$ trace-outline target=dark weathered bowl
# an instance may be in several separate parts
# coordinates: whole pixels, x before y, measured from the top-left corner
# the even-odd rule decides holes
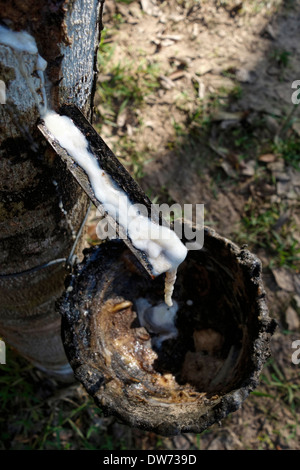
[[[205,229],[204,249],[190,252],[179,268],[174,297],[179,306],[176,323],[179,333],[178,338],[165,341],[159,352],[152,346],[151,335],[140,325],[136,315],[135,302],[138,297],[145,297],[153,303],[163,301],[164,275],[151,281],[127,247],[120,241],[111,241],[87,252],[84,260],[71,278],[66,292],[59,305],[59,310],[62,315],[62,331],[66,353],[76,376],[106,414],[112,414],[131,426],[153,431],[163,435],[173,435],[184,432],[200,432],[239,408],[250,392],[257,386],[260,372],[269,354],[269,343],[276,323],[269,318],[261,276],[261,262],[247,250],[239,248],[210,229]]]

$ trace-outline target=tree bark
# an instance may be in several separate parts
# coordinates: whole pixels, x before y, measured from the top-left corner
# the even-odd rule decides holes
[[[74,242],[74,238],[81,224],[87,209],[87,198],[54,152],[39,133],[36,126],[40,116],[32,92],[22,74],[19,57],[12,48],[0,44],[0,78],[6,85],[6,104],[0,105],[0,126],[1,130],[0,155],[0,336],[38,367],[57,377],[63,378],[68,375],[69,366],[61,343],[60,318],[55,311],[55,302],[64,290],[64,280],[67,273],[64,263],[56,261],[48,266],[42,267],[51,261],[67,258]],[[91,118],[93,97],[96,75],[96,58],[101,20],[101,0],[76,0],[70,1],[56,0],[17,0],[10,2],[0,0],[1,21],[13,31],[25,30],[35,38],[40,55],[47,61],[46,82],[51,108],[57,109],[64,103],[76,104],[87,117]],[[36,92],[41,94],[41,82],[35,70],[37,55],[22,52],[22,61],[31,77]]]

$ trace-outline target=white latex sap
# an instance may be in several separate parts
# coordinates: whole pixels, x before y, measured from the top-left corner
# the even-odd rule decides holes
[[[0,25],[0,43],[11,48],[15,51],[21,72],[34,98],[40,113],[42,116],[47,110],[47,103],[45,87],[44,72],[47,66],[47,62],[38,54],[38,50],[35,39],[31,35],[24,31],[16,32]],[[40,80],[43,99],[43,104],[41,104],[41,100],[33,84],[32,78],[29,74],[27,68],[22,59],[22,53],[24,52],[34,55],[36,55],[37,59],[35,69]]]
[[[168,308],[164,302],[154,306],[152,306],[148,300],[144,298],[138,298],[136,301],[136,307],[140,324],[146,328],[150,332],[155,334],[152,340],[153,344],[159,349],[163,341],[177,337],[178,331],[175,325],[175,319],[178,308],[176,301],[174,301],[172,306]]]
[[[167,272],[174,272],[186,256],[187,250],[175,233],[167,227],[156,224],[147,217],[141,215],[139,209],[132,203],[126,194],[99,165],[97,160],[89,150],[87,140],[69,117],[59,115],[52,111],[48,111],[43,118],[47,128],[60,144],[87,174],[96,198],[103,206],[105,211],[109,214],[123,226],[135,247],[145,252],[153,268],[154,276]],[[170,304],[171,291],[168,287],[166,303]],[[177,276],[170,276],[170,281],[174,282]]]

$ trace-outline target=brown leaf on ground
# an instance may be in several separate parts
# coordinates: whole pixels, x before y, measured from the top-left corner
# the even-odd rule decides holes
[[[293,275],[291,272],[284,268],[279,268],[275,269],[272,269],[272,272],[275,278],[277,285],[282,289],[288,292],[293,292],[295,288],[294,285],[293,279]]]
[[[292,331],[296,331],[300,326],[300,321],[299,316],[295,310],[290,306],[289,306],[285,313],[285,319],[289,330]]]
[[[267,153],[269,154],[264,154],[259,156],[258,159],[260,161],[266,163],[270,163],[275,161],[276,159],[276,155],[275,155],[271,153]]]

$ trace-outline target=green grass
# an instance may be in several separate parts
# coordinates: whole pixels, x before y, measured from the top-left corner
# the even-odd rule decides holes
[[[220,90],[216,93],[207,95],[204,100],[200,99],[197,97],[193,99],[195,105],[187,111],[180,102],[177,107],[182,113],[183,119],[179,122],[173,119],[172,123],[176,140],[176,146],[180,147],[182,143],[186,144],[186,141],[197,143],[206,139],[210,132],[212,124],[212,114],[225,107],[224,99],[229,99],[226,94],[224,98],[224,90]],[[197,86],[194,90],[197,91]]]
[[[291,53],[291,52],[285,50],[279,49],[275,49],[271,52],[270,56],[271,60],[275,62],[279,67],[284,68],[288,67],[290,59]]]
[[[0,365],[0,449],[32,449],[36,450],[51,449],[61,450],[74,449],[104,449],[111,450],[121,448],[124,444],[107,433],[103,419],[103,415],[101,411],[77,383],[70,386],[61,385],[42,375],[38,377],[35,368],[8,347],[7,352],[7,365]],[[79,388],[82,392],[78,393]]]
[[[300,171],[300,137],[292,133],[288,138],[283,139],[279,139],[273,146],[273,150],[277,155],[282,157],[287,163],[296,169]]]
[[[220,162],[228,157],[233,156],[232,160],[236,160],[237,167],[239,161],[252,159],[256,157],[259,149],[259,140],[255,132],[257,126],[261,126],[261,122],[258,122],[252,127],[242,120],[240,115],[237,117],[236,126],[217,133],[214,131],[218,126],[223,114],[224,120],[228,119],[228,108],[231,103],[235,102],[240,98],[242,93],[240,85],[236,85],[233,89],[220,88],[213,93],[209,93],[202,99],[195,95],[191,106],[190,96],[186,96],[188,105],[184,105],[181,98],[177,107],[181,112],[181,119],[173,120],[174,140],[168,142],[168,149],[174,151],[178,154],[186,155],[190,155],[191,161],[199,175],[204,171],[209,170],[213,176],[213,180],[219,182],[214,187],[214,191],[213,198],[217,193],[217,189],[222,187],[223,183],[229,180],[229,176],[224,174],[223,170],[220,171]],[[197,95],[197,86],[195,91]],[[215,133],[216,137],[212,137]]]
[[[110,76],[107,81],[102,82],[102,86],[99,89],[100,97],[104,98],[107,105],[114,109],[118,109],[127,105],[136,106],[140,106],[143,102],[145,97],[158,87],[158,83],[156,79],[156,66],[149,64],[144,60],[142,60],[139,65],[132,63],[123,64],[119,63],[111,67],[109,71],[107,72]]]
[[[105,75],[105,79],[98,84],[97,93],[102,106],[103,114],[98,115],[97,127],[105,123],[112,126],[116,126],[117,117],[126,109],[133,121],[134,125],[138,125],[136,110],[142,106],[146,97],[154,91],[159,88],[158,76],[159,74],[159,65],[151,62],[142,57],[135,62],[115,62],[113,59],[116,47],[105,42],[105,31],[103,32],[99,49],[98,62],[100,72]]]
[[[299,380],[300,374],[296,367],[292,370],[292,374],[288,367],[285,371],[277,362],[275,357],[271,357],[265,364],[260,377],[260,384],[258,388],[250,393],[259,400],[259,406],[265,415],[265,420],[274,423],[267,433],[262,429],[257,436],[260,449],[268,448],[267,449],[277,448],[276,442],[279,442],[279,449],[283,445],[289,447],[291,440],[297,441],[297,436],[299,432],[299,422],[300,392]],[[281,423],[277,411],[279,407],[283,415],[291,416],[289,420]]]
[[[248,243],[251,248],[263,248],[268,252],[271,257],[270,267],[285,267],[297,270],[300,268],[300,247],[299,242],[295,239],[293,234],[296,229],[292,220],[287,220],[277,231],[275,227],[281,215],[285,213],[286,209],[283,205],[273,204],[272,207],[266,208],[259,206],[252,201],[245,206],[245,214],[241,221],[241,228],[237,235],[239,244]]]
[[[257,150],[258,146],[257,140],[254,136],[252,130],[250,130],[241,126],[237,128],[232,130],[232,141],[234,150],[238,151],[238,152],[243,154],[247,158],[254,154],[257,154]]]
[[[144,152],[136,150],[136,144],[126,135],[119,138],[117,142],[113,147],[113,149],[117,156],[119,156],[120,160],[122,163],[136,180],[139,181],[143,178],[145,174],[144,167],[153,160],[148,157],[147,149],[144,149]]]
[[[265,367],[264,372],[261,376],[262,383],[266,385],[269,391],[268,395],[273,398],[281,401],[285,403],[291,410],[295,415],[299,409],[300,403],[300,390],[299,383],[296,382],[299,380],[299,373],[295,372],[295,377],[291,379],[287,379],[284,373],[277,364],[275,358],[270,358]]]
[[[94,124],[97,131],[101,133],[101,129],[104,124],[110,127],[112,135],[117,134],[118,138],[115,144],[112,144],[113,150],[132,174],[135,179],[140,180],[144,175],[144,166],[148,164],[151,160],[148,147],[138,151],[136,145],[132,139],[126,134],[126,125],[129,124],[133,130],[141,129],[143,123],[139,116],[140,112],[145,103],[145,98],[156,91],[160,87],[158,79],[159,73],[159,64],[151,62],[145,58],[142,50],[136,62],[124,61],[115,61],[116,47],[106,42],[106,35],[104,30],[99,48],[98,63],[99,69],[104,78],[98,85],[97,90],[97,96],[100,103],[97,112],[96,119]],[[125,116],[124,125],[120,124],[120,117]]]

